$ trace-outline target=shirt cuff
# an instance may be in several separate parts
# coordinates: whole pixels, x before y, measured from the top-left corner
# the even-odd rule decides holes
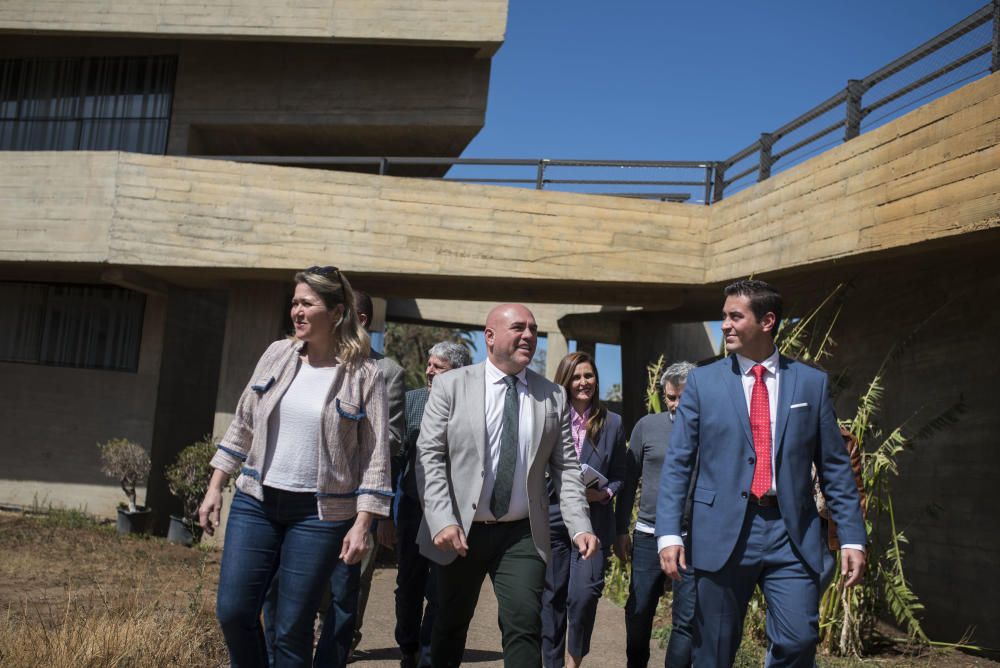
[[[682,537],[678,535],[666,535],[657,537],[657,548],[658,552],[663,550],[664,548],[672,546],[683,546],[684,544]]]
[[[840,549],[853,549],[858,550],[864,553],[866,551],[864,545],[854,544],[843,544]]]
[[[572,540],[575,544],[577,538],[584,533],[588,532],[584,532],[580,531],[582,532],[577,532],[573,535]],[[598,544],[600,545],[601,541],[598,537]],[[596,533],[595,536],[596,538]]]

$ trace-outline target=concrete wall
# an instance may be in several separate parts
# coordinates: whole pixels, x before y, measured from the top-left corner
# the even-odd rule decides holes
[[[160,39],[57,37],[9,35],[0,40],[0,57],[76,57],[176,55],[178,63],[167,152],[173,154],[239,155],[458,155],[483,125],[491,60],[477,57],[471,49]]]
[[[706,282],[717,282],[756,273],[796,267],[890,249],[901,249],[936,238],[940,240],[1000,226],[1000,72],[968,85],[767,180],[713,205],[707,240],[710,251],[706,264]]]
[[[968,627],[977,627],[973,642],[988,647],[1000,647],[1000,607],[988,602],[1000,599],[1000,517],[994,509],[1000,472],[1000,413],[997,409],[996,333],[1000,327],[1000,313],[991,306],[1000,290],[1000,272],[993,257],[971,249],[959,257],[925,262],[925,267],[856,279],[834,335],[838,343],[830,367],[848,369],[852,382],[838,400],[838,413],[843,417],[854,415],[857,398],[894,344],[906,346],[899,361],[888,368],[884,381],[885,397],[878,424],[889,430],[907,421],[911,433],[961,398],[968,408],[958,424],[915,444],[913,450],[899,456],[899,476],[891,486],[897,525],[911,541],[906,550],[906,573],[925,606],[925,628],[934,640],[957,642]],[[847,278],[851,272],[830,273],[828,284]]]
[[[329,41],[385,41],[425,43],[464,43],[495,47],[502,43],[506,22],[507,2],[503,0],[227,0],[193,4],[187,0],[102,0],[98,2],[81,2],[74,0],[12,0],[0,4],[0,31],[29,32],[70,32],[170,36],[184,35],[213,37]]]
[[[877,252],[914,253],[926,241],[960,241],[963,234],[1000,228],[1000,73],[967,86],[783,174],[711,207],[267,166],[128,154],[9,154],[0,156],[0,201],[11,214],[0,220],[0,237],[17,241],[0,251],[0,260],[22,261],[25,256],[70,260],[76,256],[61,251],[67,216],[73,216],[72,234],[84,239],[73,246],[80,257],[99,257],[100,234],[107,234],[106,262],[144,266],[290,270],[312,264],[318,249],[333,249],[338,265],[347,271],[438,283],[451,298],[496,299],[490,289],[510,295],[511,285],[525,284],[528,293],[557,302],[573,302],[566,294],[588,295],[585,302],[630,303],[674,286],[678,290],[781,269],[806,267]],[[67,196],[90,208],[86,220],[63,203]]]
[[[0,446],[0,460],[4,461],[0,475],[0,501],[29,505],[37,498],[39,502],[72,507],[87,505],[89,512],[112,515],[117,504],[125,499],[118,485],[100,473],[100,460],[96,444],[115,437],[126,437],[151,449],[163,342],[166,299],[147,295],[138,368],[135,373],[0,362],[0,373],[5,381],[0,386],[0,421],[4,426]]]

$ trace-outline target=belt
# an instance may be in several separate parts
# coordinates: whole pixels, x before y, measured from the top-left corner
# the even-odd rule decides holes
[[[765,495],[762,497],[758,497],[751,493],[748,497],[748,500],[752,503],[760,507],[778,507],[778,501],[776,495]]]
[[[528,521],[529,518],[526,517],[515,520],[483,520],[473,521],[473,525],[492,526],[502,524],[507,525],[511,525],[516,524],[520,522]]]

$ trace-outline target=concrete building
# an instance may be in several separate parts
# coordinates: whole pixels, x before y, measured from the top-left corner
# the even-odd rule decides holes
[[[258,343],[283,334],[288,270],[232,275],[221,264],[194,262],[193,281],[168,278],[104,256],[108,218],[126,212],[114,203],[118,195],[173,192],[184,200],[201,177],[181,173],[121,187],[118,158],[128,155],[157,170],[173,170],[174,156],[243,156],[458,155],[483,125],[491,56],[502,43],[506,19],[505,1],[434,0],[429,2],[333,1],[260,3],[243,0],[205,5],[145,0],[96,4],[35,0],[0,5],[0,149],[4,164],[0,275],[0,368],[6,384],[4,418],[10,426],[0,444],[2,501],[80,505],[100,514],[112,513],[121,493],[100,474],[95,443],[119,435],[149,446],[155,466],[147,503],[161,509],[172,505],[159,472],[183,445],[226,424],[225,416],[215,419],[217,397],[229,412]],[[240,235],[196,214],[175,219],[171,225],[207,234]],[[289,241],[315,259],[340,260],[335,248],[314,245],[303,227]],[[74,184],[42,173],[65,160],[76,162]],[[316,225],[332,225],[339,214],[320,208],[308,214]],[[252,341],[243,352],[224,345],[228,336]],[[53,224],[44,231],[29,221],[44,212]],[[136,200],[135,216],[153,222],[141,200]],[[441,175],[440,167],[411,169],[413,175]],[[220,367],[241,363],[220,385]],[[212,174],[222,162],[194,161]],[[247,314],[247,321],[235,323],[226,310]],[[195,198],[212,201],[214,184]],[[274,193],[265,181],[252,189]],[[227,216],[224,203],[212,216]]]
[[[93,511],[110,509],[120,493],[99,475],[94,442],[121,435],[149,445],[158,470],[187,442],[225,428],[255,359],[284,329],[290,272],[321,260],[337,264],[371,294],[387,297],[390,317],[469,323],[480,321],[484,301],[515,300],[535,303],[555,342],[571,339],[622,344],[626,418],[640,410],[641,370],[658,352],[694,358],[706,351],[696,323],[717,318],[721,285],[752,273],[781,285],[793,307],[811,304],[843,280],[856,287],[840,318],[836,364],[854,378],[837,407],[845,416],[894,341],[910,344],[885,380],[892,383],[880,418],[887,427],[964,399],[966,417],[904,458],[894,494],[896,517],[907,517],[909,577],[928,608],[926,628],[939,640],[955,640],[972,623],[983,646],[1000,646],[999,595],[1000,522],[989,503],[1000,466],[995,452],[1000,416],[993,405],[996,312],[990,306],[1000,275],[1000,74],[991,74],[709,207],[193,157],[255,155],[457,155],[483,122],[490,56],[502,42],[506,3],[462,0],[254,3],[236,0],[216,10],[172,2],[112,1],[99,7],[56,0],[6,3],[0,10],[0,150],[0,371],[3,375],[0,501],[87,501]],[[169,506],[168,494],[154,475],[147,501],[158,509]]]

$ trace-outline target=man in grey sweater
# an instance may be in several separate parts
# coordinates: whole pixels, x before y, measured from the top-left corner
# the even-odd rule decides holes
[[[652,621],[667,580],[660,566],[655,535],[656,510],[661,470],[677,407],[689,372],[695,365],[689,362],[678,362],[669,366],[661,377],[665,407],[663,412],[644,416],[634,427],[629,444],[627,473],[616,509],[616,536],[615,551],[620,559],[632,561],[629,596],[625,610],[627,637],[627,659],[629,668],[645,667],[648,662]],[[695,602],[694,573],[689,567],[683,574],[682,580],[673,584],[672,628],[664,664],[671,668],[682,668],[691,665],[691,648]],[[635,496],[641,478],[641,493],[637,520],[631,542],[628,533]],[[690,515],[690,498],[689,494],[684,531]]]

